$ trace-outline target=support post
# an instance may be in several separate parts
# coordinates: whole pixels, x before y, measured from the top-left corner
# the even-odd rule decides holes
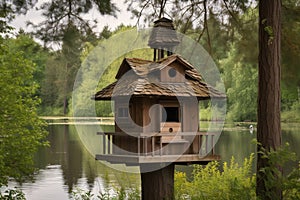
[[[155,169],[159,166],[155,166],[150,164],[145,164],[140,166],[141,173],[142,195],[142,200],[163,200],[161,199],[169,200],[173,200],[174,198],[174,168],[175,164],[171,163],[171,164],[162,168],[158,168],[158,170],[148,172],[151,168]]]

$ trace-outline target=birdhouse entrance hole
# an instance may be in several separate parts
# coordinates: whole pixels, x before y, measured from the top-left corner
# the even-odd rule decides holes
[[[179,107],[163,107],[163,108],[165,112],[162,112],[162,121],[167,122],[177,122],[181,121],[178,119],[180,118],[179,115]]]

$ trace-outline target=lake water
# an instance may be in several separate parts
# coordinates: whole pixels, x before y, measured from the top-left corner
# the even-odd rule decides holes
[[[122,186],[126,188],[140,188],[140,183],[139,174],[135,173],[127,173],[112,169],[107,165],[95,160],[93,154],[97,151],[97,147],[100,143],[99,136],[96,135],[95,125],[81,125],[77,128],[73,125],[50,125],[48,140],[50,141],[51,147],[44,149],[40,149],[35,158],[36,167],[40,170],[35,176],[34,182],[28,182],[19,186],[11,181],[10,186],[12,187],[16,185],[22,189],[28,200],[41,200],[53,199],[62,200],[71,198],[72,191],[82,189],[80,190],[91,191],[95,194],[102,192],[114,193],[115,189]],[[251,134],[247,128],[235,128],[225,128],[215,148],[216,154],[221,155],[222,161],[229,161],[233,155],[236,161],[240,163],[253,152],[255,152],[255,145],[251,142],[256,136],[256,130]],[[300,124],[282,124],[283,134],[283,142],[289,142],[292,149],[297,155],[300,161],[300,149],[298,146],[300,143]],[[192,166],[179,166],[176,170],[182,170],[188,173],[192,170]],[[112,130],[113,126],[107,126],[103,128],[107,130]],[[137,168],[129,168],[133,171],[137,171]],[[85,144],[90,144],[86,149]],[[287,170],[289,170],[291,166],[287,166]]]

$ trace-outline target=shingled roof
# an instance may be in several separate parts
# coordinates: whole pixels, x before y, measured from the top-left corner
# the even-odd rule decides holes
[[[124,59],[116,76],[117,81],[109,85],[96,93],[93,99],[98,100],[109,100],[113,97],[125,96],[129,95],[139,97],[153,96],[176,97],[196,97],[199,99],[208,99],[212,97],[217,98],[225,98],[225,95],[204,82],[204,80],[194,67],[179,55],[174,54],[158,61],[152,61],[135,58],[126,58]],[[182,83],[173,83],[161,82],[152,78],[155,77],[155,72],[162,70],[165,67],[176,61],[180,63],[185,70],[185,77],[187,81]]]
[[[169,47],[173,47],[179,44],[180,41],[179,40],[177,36],[175,28],[174,28],[172,20],[168,19],[163,17],[163,18],[160,19],[154,22],[154,27],[151,33],[148,44],[151,48],[158,48]]]

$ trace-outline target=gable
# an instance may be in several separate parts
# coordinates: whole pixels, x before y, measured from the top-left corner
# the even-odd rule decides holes
[[[115,77],[116,79],[120,79],[124,74],[130,70],[132,70],[136,73],[138,74],[137,71],[140,67],[151,63],[154,61],[147,60],[136,58],[124,58]]]
[[[166,66],[162,69],[161,68],[160,75],[161,79],[159,79],[163,82],[177,83],[181,82],[185,82],[185,68],[179,62],[175,60],[175,61]]]

